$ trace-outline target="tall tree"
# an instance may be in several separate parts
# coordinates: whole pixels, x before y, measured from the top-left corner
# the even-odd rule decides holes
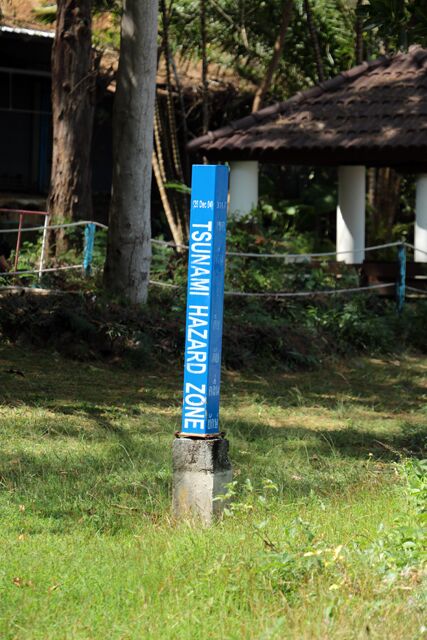
[[[166,75],[166,109],[160,109],[160,95],[157,96],[154,123],[154,135],[153,170],[166,219],[175,245],[185,245],[185,213],[188,207],[186,195],[172,189],[167,189],[172,185],[183,185],[185,181],[181,158],[181,153],[177,130],[175,110],[175,103],[172,86],[171,73],[174,68],[173,56],[169,46],[169,28],[170,16],[173,9],[173,1],[169,5],[169,12],[165,0],[160,0],[160,5],[162,32],[162,50]],[[178,83],[177,88],[181,101],[184,101]],[[183,112],[182,117],[185,121],[184,107],[180,106]]]
[[[323,82],[325,79],[325,74],[322,56],[317,32],[312,12],[311,6],[309,0],[304,0],[304,8],[306,15],[308,28],[310,35],[314,52],[316,64],[318,80],[319,82]]]
[[[406,50],[411,43],[427,46],[427,6],[423,0],[368,0],[370,1],[358,4],[358,15],[364,18],[364,29],[375,31],[377,36],[382,39],[386,50]]]
[[[92,218],[91,179],[91,166],[90,162],[95,96],[96,63],[92,48],[92,0],[59,0],[57,4],[55,37],[52,52],[52,108],[53,130],[53,152],[50,190],[48,200],[48,209],[54,221],[59,222],[65,219]],[[56,235],[56,255],[62,253],[66,247],[64,230],[60,229]]]
[[[209,95],[208,72],[207,43],[206,14],[206,0],[200,0],[200,27],[201,49],[202,73],[202,131],[205,135],[209,128]]]
[[[158,1],[124,0],[121,28],[120,56],[113,119],[113,181],[109,220],[107,256],[104,274],[105,284],[109,291],[121,295],[131,303],[143,303],[147,300],[151,257],[151,234],[150,205],[152,170],[153,126],[156,82]]]
[[[278,67],[283,50],[285,39],[291,19],[292,14],[293,0],[284,0],[282,10],[281,22],[279,30],[274,46],[273,54],[264,76],[255,94],[252,106],[252,112],[258,111],[260,109],[263,100],[271,85],[274,74]]]
[[[356,38],[355,47],[355,54],[356,64],[362,64],[364,58],[363,37],[363,19],[360,13],[360,8],[361,10],[363,0],[357,0],[355,22],[355,34]]]

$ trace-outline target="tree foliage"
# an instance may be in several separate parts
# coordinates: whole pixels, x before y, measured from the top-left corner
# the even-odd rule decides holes
[[[365,28],[376,33],[377,37],[382,40],[387,51],[406,50],[412,43],[427,46],[427,4],[421,0],[369,0],[369,4],[360,6],[359,11],[365,20]]]
[[[208,34],[208,56],[211,63],[221,64],[230,68],[243,79],[255,85],[259,85],[271,60],[273,49],[282,19],[284,0],[206,0],[206,19]],[[319,41],[319,46],[326,77],[332,76],[355,63],[354,34],[356,16],[355,9],[345,0],[314,0],[310,5]],[[273,85],[273,94],[279,97],[289,95],[307,85],[317,81],[317,71],[316,56],[310,41],[304,0],[294,0],[293,18],[285,39],[284,47]],[[174,0],[171,9],[171,43],[175,54],[184,58],[201,59],[200,37],[198,15],[199,0]]]

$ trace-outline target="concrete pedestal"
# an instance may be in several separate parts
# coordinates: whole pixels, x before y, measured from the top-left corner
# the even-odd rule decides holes
[[[215,517],[221,515],[224,506],[222,500],[214,501],[215,497],[226,493],[226,485],[232,481],[232,468],[228,456],[229,442],[223,438],[205,439],[177,438],[173,443],[173,514],[176,519],[194,518],[199,520],[206,525],[211,524]]]

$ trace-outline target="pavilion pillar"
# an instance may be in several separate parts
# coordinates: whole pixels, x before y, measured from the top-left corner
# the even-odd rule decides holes
[[[350,264],[359,264],[364,261],[365,253],[365,220],[366,198],[366,179],[364,166],[340,166],[338,172],[338,199],[336,229],[336,252],[348,252],[337,256],[337,260]]]
[[[259,169],[257,161],[233,161],[229,163],[230,165],[230,200],[229,209],[230,215],[236,219],[240,218],[249,213],[258,205],[258,177]]]
[[[414,231],[414,248],[415,246],[414,258],[415,262],[427,263],[427,174],[417,175],[416,186],[415,226]]]

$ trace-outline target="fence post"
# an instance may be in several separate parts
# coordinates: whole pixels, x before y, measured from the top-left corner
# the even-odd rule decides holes
[[[93,254],[95,234],[95,224],[89,222],[85,229],[85,234],[84,255],[83,266],[86,276],[89,276],[91,273],[91,267],[93,259]]]
[[[22,212],[19,215],[19,219],[18,232],[15,252],[14,269],[15,273],[18,269],[18,265],[19,257],[21,242],[22,232],[23,220],[24,216]]]
[[[43,273],[44,264],[46,249],[47,238],[49,223],[49,215],[45,215],[44,225],[43,232],[42,243],[40,259],[38,277],[40,281]]]
[[[403,243],[398,246],[399,272],[397,286],[397,309],[400,314],[403,309],[405,301],[406,275],[406,251],[405,244]]]

